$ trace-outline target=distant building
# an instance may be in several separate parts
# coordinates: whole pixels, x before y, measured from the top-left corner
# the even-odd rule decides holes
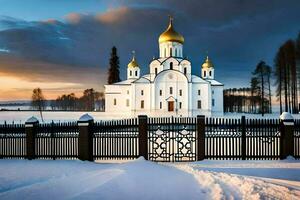
[[[215,115],[223,115],[223,89],[224,85],[214,79],[214,66],[207,55],[201,69],[201,77],[191,74],[191,62],[187,59],[183,57],[183,49],[184,37],[174,30],[172,17],[169,24],[166,30],[159,36],[159,57],[152,60],[149,65],[150,73],[142,76],[140,74],[140,67],[134,55],[131,61],[128,65],[127,72],[127,80],[119,82],[109,85],[105,85],[105,98],[106,100],[105,111],[111,113],[119,113],[123,115],[133,115],[146,114],[150,116],[194,116],[203,114],[208,116]]]

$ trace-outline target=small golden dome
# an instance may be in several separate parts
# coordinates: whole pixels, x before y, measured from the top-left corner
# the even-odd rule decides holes
[[[214,66],[212,62],[211,61],[207,55],[205,62],[202,64],[202,68],[213,68]]]
[[[133,56],[131,62],[129,62],[128,67],[128,68],[132,68],[139,67],[139,66],[135,58],[135,53],[133,50]]]
[[[160,36],[159,39],[159,43],[168,42],[166,41],[178,42],[183,44],[184,42],[184,37],[180,34],[175,31],[173,27],[173,20],[171,16],[170,19],[168,27]]]

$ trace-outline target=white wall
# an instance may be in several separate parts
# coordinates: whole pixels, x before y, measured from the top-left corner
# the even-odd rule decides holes
[[[215,105],[212,107],[213,115],[223,115],[223,92],[224,86],[212,86],[212,99],[215,99]]]
[[[126,113],[130,113],[132,101],[130,101],[131,97],[131,89],[130,85],[106,85],[105,88],[105,112],[119,112],[121,111]],[[129,106],[126,105],[127,98],[129,101]],[[114,99],[116,99],[116,105],[114,105]]]

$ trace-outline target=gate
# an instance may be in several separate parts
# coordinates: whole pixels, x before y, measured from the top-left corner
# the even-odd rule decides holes
[[[154,161],[166,162],[189,161],[193,161],[197,160],[197,146],[196,144],[197,138],[196,134],[197,122],[196,118],[173,118],[148,118],[147,128],[148,132],[147,134],[148,138],[148,159]]]

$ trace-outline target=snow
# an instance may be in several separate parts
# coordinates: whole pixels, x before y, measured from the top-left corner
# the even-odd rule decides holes
[[[100,161],[96,162],[87,162],[76,160],[0,160],[0,199],[116,199],[233,199],[300,199],[300,162],[291,158],[281,161],[212,161],[208,160],[188,163],[156,163],[139,158],[138,160],[113,163]]]
[[[39,122],[37,118],[33,116],[31,117],[25,121],[27,122],[25,123],[35,123]]]
[[[204,161],[185,164],[168,164],[176,167],[188,173],[192,174],[197,180],[200,187],[209,190],[211,199],[300,199],[300,162],[290,158],[286,160],[280,161],[210,161]]]
[[[120,164],[97,163],[78,161],[66,161],[60,160],[56,161],[48,160],[34,160],[30,161],[24,160],[0,160],[0,199],[60,199],[157,199],[195,199],[204,197],[193,176],[177,169],[141,159]]]
[[[93,120],[93,116],[92,118],[87,112],[86,114],[82,115],[79,119],[80,122],[84,122]]]
[[[287,112],[283,112],[280,116],[280,119],[283,120],[293,120],[294,119],[292,115],[291,114]]]
[[[77,121],[81,116],[85,114],[89,114],[95,121],[104,120],[118,119],[122,119],[133,118],[129,115],[124,115],[123,112],[121,118],[120,113],[116,113],[112,114],[113,113],[97,112],[72,112],[64,111],[66,112],[60,111],[43,111],[43,117],[45,122],[50,122],[53,120],[54,122],[71,121]],[[25,123],[27,119],[33,116],[37,118],[40,122],[42,122],[39,111],[0,111],[0,123],[4,123],[5,120],[8,123]],[[227,118],[240,119],[243,114],[248,118],[255,119],[253,118],[275,119],[279,119],[280,115],[279,113],[267,114],[263,117],[261,115],[257,114],[235,113],[227,113],[222,117]],[[292,115],[295,119],[300,119],[300,114]]]

